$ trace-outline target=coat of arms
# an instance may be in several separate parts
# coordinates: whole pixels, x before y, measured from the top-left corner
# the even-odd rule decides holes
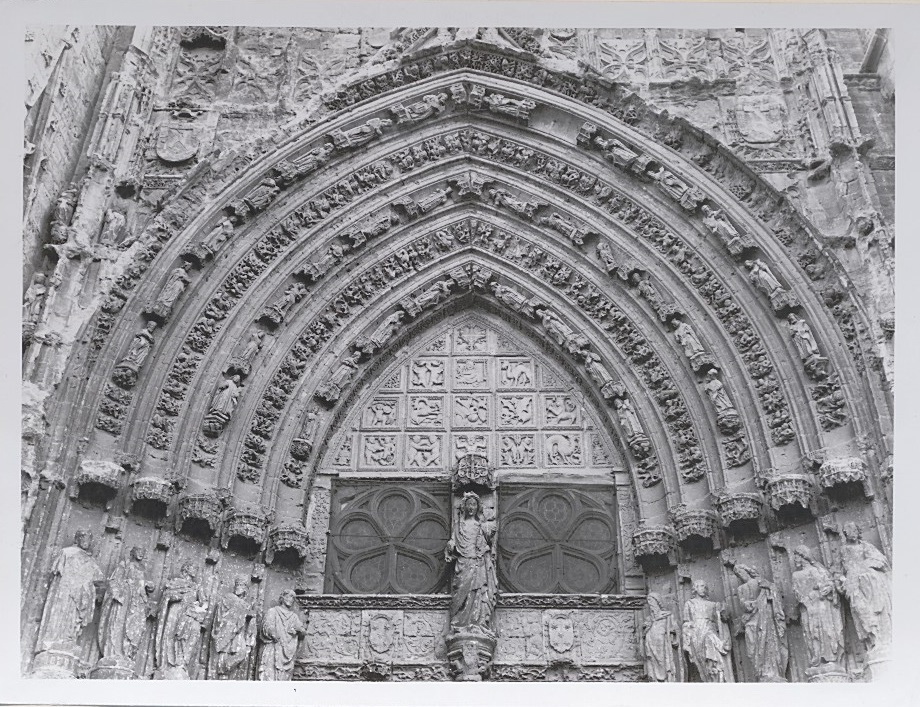
[[[175,125],[163,125],[158,128],[156,144],[156,154],[163,161],[169,163],[179,163],[187,161],[196,155],[200,146],[200,138],[197,130],[193,126]]]

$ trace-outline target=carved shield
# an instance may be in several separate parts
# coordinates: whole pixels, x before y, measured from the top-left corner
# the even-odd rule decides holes
[[[197,154],[200,146],[200,137],[195,127],[179,125],[165,125],[158,128],[156,146],[156,154],[163,161],[169,163],[179,163],[189,160]]]
[[[390,618],[381,614],[372,617],[369,622],[368,631],[368,644],[375,653],[386,653],[391,649],[394,639],[394,625]]]
[[[575,646],[575,630],[571,615],[568,613],[560,613],[556,614],[549,614],[546,619],[547,623],[547,639],[550,646],[556,653],[568,653]]]
[[[739,135],[749,144],[768,143],[773,143],[781,139],[784,129],[784,106],[776,99],[754,96],[739,98],[735,111],[736,122]]]

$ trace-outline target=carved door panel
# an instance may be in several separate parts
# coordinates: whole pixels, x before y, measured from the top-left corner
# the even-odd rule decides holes
[[[334,485],[327,556],[325,592],[330,593],[394,594],[427,594],[443,589],[446,580],[444,551],[449,535],[449,490],[447,484],[424,484],[402,485],[371,483],[343,483]]]
[[[614,517],[614,496],[610,488],[593,488],[580,490],[558,487],[529,488],[523,487],[501,487],[499,493],[498,573],[503,591],[533,593],[591,593],[616,591],[617,538]]]

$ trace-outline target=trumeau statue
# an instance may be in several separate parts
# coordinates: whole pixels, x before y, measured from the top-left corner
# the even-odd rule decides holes
[[[292,589],[284,589],[279,598],[279,604],[266,611],[259,634],[262,644],[258,668],[258,679],[264,681],[285,681],[292,679],[295,660],[300,638],[306,633],[306,626],[294,609],[295,595]]]
[[[454,565],[451,588],[452,596],[450,614],[451,629],[492,634],[493,617],[497,596],[497,580],[493,552],[493,544],[496,531],[496,522],[484,519],[480,497],[476,493],[466,492],[460,504],[459,513],[445,551],[445,559]]]
[[[842,573],[838,580],[842,593],[848,600],[858,638],[863,644],[870,658],[883,656],[890,642],[892,634],[891,611],[891,570],[887,559],[876,547],[862,540],[860,530],[854,522],[848,522],[843,527],[844,543],[839,549],[839,557]]]
[[[756,570],[749,566],[737,563],[732,570],[741,581],[737,591],[738,598],[744,610],[741,620],[744,630],[746,652],[754,669],[758,682],[784,682],[788,661],[788,652],[786,640],[785,617],[781,601],[774,584],[762,578]]]
[[[806,545],[799,545],[792,551],[795,570],[792,575],[792,588],[799,607],[799,614],[808,654],[808,663],[811,669],[834,668],[842,661],[844,653],[844,626],[841,602],[833,576],[824,566],[815,559],[811,550]]]
[[[235,680],[244,680],[249,678],[250,659],[256,637],[256,613],[247,596],[247,586],[245,578],[237,577],[234,581],[233,591],[222,594],[216,604],[210,634],[210,647],[208,671],[208,679]]]
[[[91,553],[93,537],[89,531],[79,529],[74,535],[74,545],[62,549],[52,567],[52,576],[43,612],[36,645],[36,652],[50,651],[76,656],[81,652],[80,643],[83,631],[92,621],[97,597],[97,586],[103,582],[104,576],[97,562]]]
[[[184,562],[180,575],[167,581],[158,607],[155,646],[156,677],[160,679],[195,679],[201,646],[202,632],[208,610],[208,603],[198,582],[196,569],[191,562]]]
[[[652,682],[677,682],[679,677],[675,657],[675,649],[679,648],[677,626],[672,612],[664,609],[661,596],[656,593],[649,593],[647,598],[648,604],[648,615],[644,622],[643,639],[646,675]]]
[[[147,580],[145,566],[146,553],[143,547],[132,547],[128,558],[121,560],[109,578],[102,606],[97,636],[102,657],[96,667],[122,669],[133,676],[135,661],[144,636],[149,608],[149,596],[155,587]]]
[[[682,627],[682,637],[683,649],[692,665],[697,669],[702,682],[734,682],[730,656],[731,643],[724,626],[722,616],[724,608],[722,602],[715,602],[708,599],[708,587],[704,581],[696,580],[692,586],[693,597],[684,604],[684,621]]]

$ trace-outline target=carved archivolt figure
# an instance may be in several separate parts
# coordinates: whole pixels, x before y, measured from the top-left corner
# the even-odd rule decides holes
[[[164,587],[157,614],[157,630],[155,638],[155,661],[158,677],[162,679],[190,679],[196,670],[201,644],[201,636],[208,609],[208,604],[198,580],[194,564],[187,562],[182,566],[180,575],[169,580]]]
[[[398,123],[411,122],[417,122],[444,111],[447,98],[446,93],[424,95],[420,101],[405,107],[400,104],[392,108],[391,111],[396,118]]]
[[[614,406],[616,410],[619,421],[628,439],[638,436],[645,436],[640,422],[630,400],[623,398],[617,398],[614,402]]]
[[[145,631],[148,612],[149,595],[153,590],[153,584],[147,581],[145,570],[145,550],[141,547],[132,547],[128,558],[120,561],[109,578],[105,597],[103,601],[97,637],[102,657],[98,665],[119,667],[132,670]]]
[[[36,644],[38,652],[50,650],[74,654],[79,650],[78,643],[84,628],[92,622],[97,592],[96,588],[105,578],[97,562],[91,554],[93,537],[89,531],[79,529],[74,535],[74,545],[62,549],[52,568],[52,577],[44,607]]]
[[[674,331],[675,339],[683,348],[685,354],[688,358],[692,358],[700,354],[705,353],[705,349],[699,337],[693,327],[687,322],[680,320],[675,320]]]
[[[450,626],[453,630],[470,631],[492,634],[492,622],[497,596],[497,580],[493,554],[493,544],[496,531],[496,522],[484,519],[480,498],[476,493],[467,492],[461,502],[458,517],[445,550],[445,561],[455,564],[451,588],[452,593]]]
[[[216,436],[222,431],[231,417],[239,401],[242,389],[240,375],[233,375],[232,377],[224,380],[219,386],[212,401],[211,406],[204,420],[204,431],[211,436]]]
[[[293,590],[287,589],[280,594],[278,605],[269,609],[265,614],[259,634],[262,642],[258,671],[258,679],[264,681],[286,681],[292,678],[299,640],[306,633],[306,626],[294,609],[295,597]]]
[[[502,113],[528,122],[530,116],[530,112],[536,108],[536,103],[529,99],[516,100],[507,98],[500,94],[490,94],[483,99],[491,112]]]
[[[602,262],[608,274],[613,272],[618,266],[614,252],[612,247],[607,240],[602,238],[598,242],[596,248],[597,255]]]
[[[709,369],[704,379],[703,388],[713,404],[717,414],[717,423],[722,433],[729,433],[737,429],[740,425],[740,418],[722,383],[717,376],[717,372],[713,369]]]
[[[153,331],[157,328],[157,323],[151,320],[147,322],[144,328],[136,333],[132,342],[124,356],[116,366],[116,381],[120,378],[129,385],[133,385],[137,379],[137,374],[149,355],[154,343]],[[126,369],[119,374],[117,369]]]
[[[156,305],[159,314],[164,317],[171,313],[173,306],[191,281],[187,271],[184,266],[179,266],[172,271],[157,298]]]
[[[808,323],[794,314],[789,314],[787,320],[792,338],[801,359],[806,360],[814,356],[819,356],[820,353],[817,342]]]
[[[708,599],[708,587],[704,581],[698,580],[693,583],[693,597],[684,604],[685,619],[682,626],[682,636],[683,648],[690,661],[696,668],[702,682],[734,682],[730,659],[730,641],[723,626],[723,606],[721,602],[715,602]]]
[[[326,401],[331,403],[337,401],[357,370],[361,355],[361,351],[355,351],[350,355],[345,357],[336,371],[332,374],[327,382],[317,390],[317,395]]]
[[[746,651],[756,673],[758,682],[774,682],[785,681],[785,674],[788,663],[788,650],[786,641],[785,618],[780,597],[776,593],[775,585],[759,576],[758,572],[750,566],[739,564],[732,569],[741,582],[737,590],[738,598],[745,611],[740,620],[744,626],[745,644]]]
[[[745,267],[750,271],[749,275],[751,282],[769,296],[785,290],[767,265],[760,259],[745,261]]]
[[[841,603],[833,575],[814,558],[811,550],[806,545],[800,545],[793,550],[793,559],[795,570],[792,575],[793,590],[799,606],[799,611],[809,659],[809,665],[813,668],[818,668],[823,664],[836,665],[842,660],[844,653],[844,629]]]
[[[843,528],[844,542],[839,551],[843,575],[839,579],[841,590],[848,600],[858,636],[871,656],[885,650],[890,643],[892,634],[891,619],[891,569],[887,559],[876,547],[862,540],[858,525],[848,521]]]
[[[433,306],[439,303],[450,295],[450,281],[436,281],[432,286],[417,297],[416,304],[421,310],[429,306]]]
[[[355,346],[360,349],[366,354],[369,355],[386,345],[399,328],[406,313],[400,310],[395,312],[384,318],[370,336],[366,337],[361,337],[356,341]]]
[[[676,682],[678,678],[677,667],[675,659],[674,650],[679,647],[677,628],[672,612],[664,610],[662,599],[657,593],[649,593],[647,598],[649,614],[645,621],[643,636],[646,674],[650,681],[661,682]]]
[[[213,228],[203,240],[202,244],[206,249],[212,253],[216,253],[222,246],[233,234],[234,230],[234,226],[232,222],[229,218],[224,218]]]
[[[249,677],[250,655],[255,644],[256,632],[256,621],[255,612],[247,597],[247,585],[244,578],[235,578],[233,592],[226,593],[219,598],[216,605],[210,635],[211,645],[208,674],[208,679],[244,680]]]

